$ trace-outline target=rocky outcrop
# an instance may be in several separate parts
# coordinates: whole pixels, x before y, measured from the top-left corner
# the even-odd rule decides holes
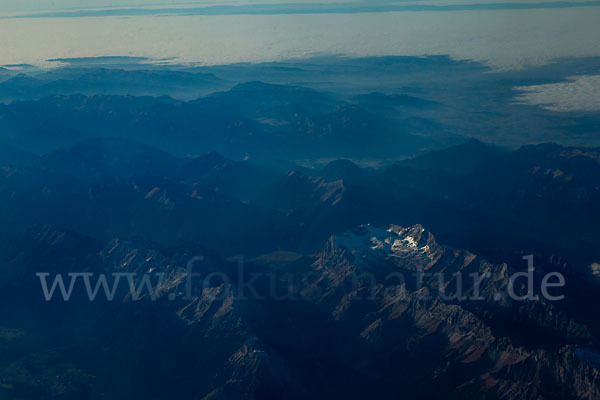
[[[357,342],[365,341],[373,353],[370,358],[385,362],[386,368],[366,362],[356,366],[391,380],[420,382],[418,390],[423,396],[453,397],[519,399],[564,398],[597,398],[600,383],[598,371],[582,363],[574,354],[571,343],[593,340],[588,330],[538,294],[539,300],[516,301],[508,293],[509,277],[518,271],[504,264],[493,264],[467,251],[458,250],[438,244],[433,235],[417,224],[411,227],[390,226],[387,230],[365,225],[354,231],[332,237],[313,265],[312,278],[303,289],[304,296],[354,332]],[[536,344],[521,344],[523,335],[540,333],[549,332],[559,337],[551,345],[541,336]],[[475,284],[475,275],[481,279],[479,284]],[[556,387],[561,391],[557,398]]]

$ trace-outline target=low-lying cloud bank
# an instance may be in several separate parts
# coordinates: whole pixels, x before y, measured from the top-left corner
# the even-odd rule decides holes
[[[585,111],[596,111],[600,110],[600,75],[588,75],[584,76],[571,77],[565,82],[532,86],[518,87],[517,89],[523,91],[521,95],[517,96],[517,101],[522,104],[540,105],[549,110],[562,112]]]

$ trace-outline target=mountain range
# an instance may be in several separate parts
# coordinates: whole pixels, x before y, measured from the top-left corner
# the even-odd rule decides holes
[[[600,398],[600,322],[595,309],[600,283],[600,149],[598,112],[552,110],[518,101],[524,88],[561,82],[570,77],[597,73],[596,59],[568,60],[520,71],[494,71],[479,63],[441,56],[352,58],[325,56],[302,60],[228,65],[176,65],[169,60],[117,57],[48,60],[52,68],[13,64],[0,69],[0,399],[20,400],[139,399],[223,400],[304,399],[475,399],[528,400]]]
[[[600,327],[592,309],[599,282],[591,266],[599,259],[595,208],[600,178],[598,150],[549,144],[525,147],[512,151],[473,141],[381,167],[362,167],[348,160],[336,160],[322,167],[288,169],[229,159],[215,152],[189,159],[126,139],[96,138],[39,155],[8,149],[1,155],[2,268],[0,338],[0,392],[4,397],[29,399],[126,398],[274,399],[279,398],[396,398],[398,393],[411,398],[552,399],[598,397],[599,377],[594,361]],[[65,274],[75,271],[83,273],[165,273],[157,300],[147,294],[135,301],[124,285],[117,290],[114,301],[86,301],[84,286],[77,286],[69,303],[58,298],[46,303],[36,273]],[[509,275],[527,268],[522,256],[535,253],[535,288],[546,273],[559,272],[566,276],[565,301],[514,301],[507,295]],[[459,301],[451,295],[458,289],[456,276],[489,272],[490,276],[479,288],[483,301]],[[191,297],[184,296],[186,265],[197,256],[203,257],[195,272],[229,277],[231,286],[218,279],[193,281]],[[444,275],[443,285],[432,277],[416,282],[412,276],[419,271]],[[239,291],[257,275],[252,296],[240,296]],[[473,295],[473,283],[462,282],[462,294]],[[384,279],[390,274],[403,275],[404,281]],[[244,254],[243,272],[234,257]],[[354,278],[365,273],[377,282]]]

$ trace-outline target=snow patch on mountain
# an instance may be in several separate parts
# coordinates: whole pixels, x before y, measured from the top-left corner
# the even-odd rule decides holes
[[[375,257],[403,258],[412,257],[416,257],[420,259],[431,259],[435,256],[433,250],[436,246],[434,237],[420,225],[416,225],[409,227],[403,227],[392,225],[387,229],[375,227],[369,224],[361,226],[355,230],[334,236],[332,245],[336,248],[342,248],[348,251],[357,259],[369,259]]]

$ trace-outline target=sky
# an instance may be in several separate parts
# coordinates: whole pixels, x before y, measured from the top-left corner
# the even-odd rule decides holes
[[[11,18],[0,20],[0,37],[2,41],[0,65],[28,63],[39,65],[48,59],[59,58],[104,56],[137,56],[162,59],[168,58],[187,63],[214,64],[272,61],[326,54],[357,56],[414,55],[449,55],[454,58],[480,61],[499,69],[508,69],[542,64],[561,57],[587,57],[600,56],[600,27],[600,7],[559,9],[438,11],[426,12],[399,12],[332,14],[272,15],[157,15],[53,18]]]
[[[454,58],[479,61],[500,69],[519,68],[546,63],[561,57],[600,57],[600,0],[282,0],[78,0],[0,0],[0,39],[2,43],[0,65],[28,63],[39,65],[49,59],[79,57],[110,56],[138,56],[159,59],[168,58],[187,63],[216,64],[235,62],[273,61],[323,54],[359,56],[402,55],[449,55]]]
[[[224,1],[198,0],[2,0],[0,3],[0,12],[38,11],[67,9],[129,7],[151,6],[164,5],[170,6],[183,5],[224,4],[252,4],[277,3],[306,3],[317,2],[321,3],[336,2],[329,0],[228,0]],[[344,2],[350,2],[354,0],[344,0]]]
[[[138,7],[170,6],[237,5],[278,4],[294,3],[299,4],[320,4],[353,3],[368,5],[378,4],[399,5],[415,4],[438,5],[475,4],[481,6],[488,6],[492,4],[502,4],[511,3],[515,4],[524,3],[550,4],[555,3],[568,4],[587,3],[593,0],[463,0],[226,0],[222,1],[208,0],[1,0],[0,5],[0,13],[52,11],[70,9],[103,8]]]
[[[66,18],[89,17],[125,17],[159,15],[163,16],[168,15],[180,16],[185,15],[206,16],[229,15],[288,15],[347,14],[402,12],[460,12],[469,11],[536,10],[600,7],[600,0],[503,0],[348,0],[344,1],[318,0],[230,0],[216,2],[212,0],[131,0],[90,0],[84,3],[71,0],[21,0],[17,3],[12,0],[2,0],[9,3],[0,3],[0,19],[15,18]]]
[[[167,1],[139,0],[52,0],[3,0],[0,4],[0,10],[5,12],[26,11],[56,10],[74,8],[101,7],[128,6],[134,5],[140,6],[156,4],[179,3],[194,3],[194,1],[187,0]]]

